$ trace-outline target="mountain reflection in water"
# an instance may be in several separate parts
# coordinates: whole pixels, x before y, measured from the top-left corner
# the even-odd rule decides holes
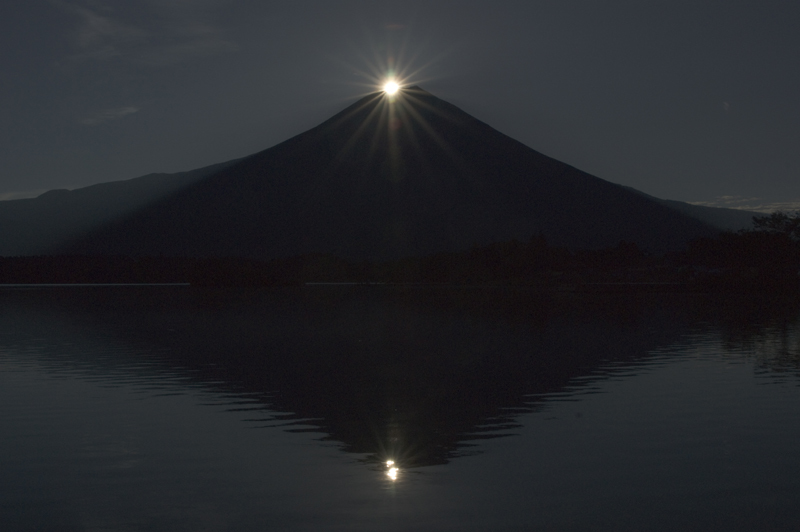
[[[476,440],[514,435],[520,414],[537,410],[550,399],[591,390],[590,384],[616,373],[634,374],[641,363],[654,353],[694,334],[705,323],[720,327],[728,345],[769,343],[758,365],[768,371],[798,372],[797,338],[785,333],[798,315],[794,302],[709,300],[690,296],[603,296],[550,295],[500,288],[351,287],[221,291],[176,287],[59,288],[3,290],[0,294],[5,339],[29,338],[35,329],[60,338],[62,347],[37,354],[50,369],[88,375],[114,375],[128,381],[161,372],[177,375],[187,383],[223,394],[230,410],[250,410],[253,426],[283,426],[283,430],[321,432],[344,451],[362,454],[376,468],[383,468],[391,479],[412,468],[448,463],[452,458],[473,452]],[[105,339],[131,346],[128,352],[104,356],[101,350],[83,349],[65,356],[70,343],[83,346]]]

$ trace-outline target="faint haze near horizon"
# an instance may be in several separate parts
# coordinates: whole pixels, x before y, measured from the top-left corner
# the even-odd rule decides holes
[[[721,1],[646,3],[618,0],[601,4],[589,1],[357,1],[251,2],[243,0],[150,0],[134,3],[111,0],[55,0],[5,3],[0,8],[0,64],[5,76],[0,96],[0,199],[32,197],[51,189],[74,188],[161,172],[181,172],[241,157],[271,147],[322,122],[368,92],[376,90],[379,78],[394,68],[425,89],[536,150],[609,181],[629,186],[656,197],[731,208],[796,210],[800,201],[800,71],[795,66],[800,52],[800,5],[776,0],[740,5]]]
[[[785,212],[800,212],[800,201],[766,202],[760,198],[744,198],[732,196],[722,196],[709,201],[691,201],[686,202],[693,205],[741,210],[766,213],[770,213],[778,211]],[[5,201],[35,198],[48,191],[44,190],[31,191],[11,192],[0,194],[0,201]],[[83,187],[61,187],[65,189],[70,190]]]
[[[694,205],[734,209],[768,213],[779,211],[784,212],[800,212],[800,200],[792,200],[773,202],[767,202],[760,198],[745,198],[734,196],[722,196],[709,201],[695,202],[687,202]]]

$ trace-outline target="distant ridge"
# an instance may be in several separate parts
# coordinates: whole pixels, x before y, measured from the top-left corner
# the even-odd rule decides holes
[[[49,192],[35,199],[0,202],[1,255],[56,253],[102,255],[275,258],[315,252],[333,253],[346,258],[386,259],[466,249],[473,246],[543,234],[551,245],[575,248],[603,248],[627,241],[653,253],[683,248],[690,239],[717,234],[717,228],[683,212],[673,204],[598,178],[542,154],[497,131],[454,106],[417,87],[407,87],[393,99],[382,93],[371,93],[313,129],[266,150],[238,160],[172,176],[151,175],[121,184],[109,183],[68,192]],[[117,197],[113,203],[97,199],[106,194]]]
[[[235,160],[190,171],[171,174],[155,173],[132,179],[97,184],[74,190],[59,189],[48,191],[34,198],[5,201],[0,201],[0,256],[14,256],[52,254],[66,243],[79,239],[104,225],[134,213],[146,206],[162,199],[236,162]]]
[[[725,208],[702,206],[674,200],[670,200],[660,199],[646,194],[630,187],[624,187],[631,191],[642,195],[652,200],[660,203],[686,215],[724,231],[737,231],[743,229],[749,229],[753,227],[752,220],[754,216],[763,216],[763,213],[738,209]]]

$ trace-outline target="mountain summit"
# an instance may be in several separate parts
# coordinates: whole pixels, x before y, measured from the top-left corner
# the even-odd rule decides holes
[[[634,242],[644,249],[658,251],[680,248],[693,237],[712,235],[718,230],[651,197],[598,178],[546,156],[497,131],[454,106],[417,87],[407,87],[393,95],[371,93],[313,129],[249,157],[182,175],[181,186],[166,187],[168,193],[93,226],[87,225],[41,251],[53,253],[188,256],[235,256],[265,259],[314,252],[331,252],[347,258],[385,259],[458,250],[513,238],[524,240],[543,233],[551,244],[576,248],[599,248],[617,245],[621,241]],[[80,190],[20,201],[49,202],[51,214],[71,201],[80,210],[80,201],[70,200]]]

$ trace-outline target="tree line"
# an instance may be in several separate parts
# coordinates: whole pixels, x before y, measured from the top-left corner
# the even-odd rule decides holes
[[[800,261],[800,214],[774,213],[770,215],[754,217],[752,229],[692,241],[685,251],[655,257],[644,252],[635,243],[623,242],[612,248],[593,250],[574,250],[550,245],[542,234],[536,235],[526,241],[515,240],[474,247],[467,250],[387,261],[349,260],[330,254],[319,253],[264,261],[236,258],[205,258],[102,256],[56,256],[0,257],[0,283],[174,283],[187,282],[200,286],[293,286],[316,282],[331,283],[505,284],[535,286],[545,289],[563,289],[605,285],[662,286],[666,289],[707,291],[754,290],[797,290]]]

